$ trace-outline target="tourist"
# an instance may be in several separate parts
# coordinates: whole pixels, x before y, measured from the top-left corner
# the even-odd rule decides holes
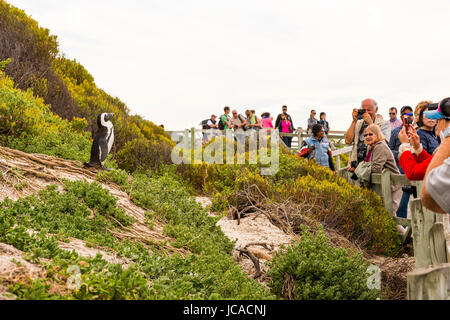
[[[427,111],[424,114],[427,119],[437,119],[436,132],[440,139],[441,143],[428,167],[422,188],[421,199],[424,206],[433,211],[439,213],[450,213],[450,133],[450,98],[446,98],[439,103],[437,110]]]
[[[230,107],[226,106],[225,108],[224,106],[224,115],[221,116],[221,118],[219,122],[218,128],[222,130],[230,130],[232,127],[229,114],[230,112]]]
[[[411,196],[417,197],[417,191],[415,187],[409,185],[402,187],[403,193],[397,212],[397,217],[407,218],[408,214],[408,203]],[[401,142],[398,136],[403,127],[403,119],[402,121],[402,126],[395,128],[391,133],[391,137],[389,142],[389,146],[394,156],[394,158],[401,174],[405,173],[404,172],[399,164],[399,159],[398,157],[399,153],[399,149]],[[403,106],[400,111],[401,116],[402,120],[406,115],[408,124],[414,125],[413,109],[409,106]],[[416,107],[416,108],[425,103],[427,104],[427,102],[420,102]]]
[[[323,127],[325,133],[327,136],[330,129],[329,124],[329,123],[330,122],[326,121],[326,114],[325,112],[321,112],[320,115],[320,119],[318,120],[318,124],[321,124]]]
[[[256,114],[255,110],[250,110],[251,117],[250,118],[250,128],[257,131],[262,128],[261,120],[256,116]]]
[[[396,128],[401,126],[402,125],[402,121],[398,118],[397,117],[397,113],[398,111],[396,107],[393,107],[389,109],[389,116],[390,120],[389,120],[391,132]]]
[[[308,148],[308,153],[310,158],[314,158],[318,164],[329,168],[333,171],[335,171],[333,160],[331,156],[331,151],[330,144],[329,140],[325,137],[325,133],[322,124],[314,124],[311,130],[313,132],[311,137],[305,140],[305,143]]]
[[[312,128],[316,123],[317,125],[317,119],[315,118],[316,114],[316,112],[315,110],[311,110],[310,115],[309,119],[308,117],[307,128],[307,133],[308,135],[312,133]]]
[[[439,145],[439,143],[435,133],[435,128],[437,121],[434,119],[428,119],[424,114],[425,111],[429,110],[429,104],[421,105],[419,110],[416,108],[418,116],[417,121],[417,126],[420,128],[417,130],[417,134],[420,138],[420,142],[422,146],[429,154],[433,154],[436,149]]]
[[[216,115],[213,114],[202,126],[203,134],[203,143],[207,143],[214,135],[214,134],[211,129],[216,129],[218,128],[218,124],[216,122]],[[205,130],[209,130],[207,131],[205,133]]]
[[[393,154],[397,164],[398,164],[398,153],[399,147],[401,143],[398,137],[399,132],[402,128],[402,126],[396,128],[391,132],[391,136],[389,142],[389,146]],[[402,106],[400,113],[401,113],[401,117],[407,116],[409,124],[414,124],[413,110],[412,107],[408,106],[404,106],[403,108]],[[424,103],[429,103],[427,102],[421,102],[417,105],[419,106]]]
[[[281,117],[282,118],[281,125],[282,130],[280,131],[283,133],[289,133],[293,132],[292,128],[292,124],[288,119],[286,115],[287,114],[282,114]],[[288,148],[292,148],[291,147],[292,136],[282,136],[282,139]]]
[[[270,118],[270,113],[266,112],[261,115],[262,121],[261,119],[262,128],[273,128],[272,120]],[[267,130],[267,132],[270,132],[270,130]]]
[[[233,110],[232,112],[232,116],[230,120],[231,124],[231,127],[234,129],[236,140],[241,143],[245,142],[245,135],[244,130],[245,132],[245,127],[248,123],[246,119],[240,114],[238,114],[237,110]]]
[[[374,124],[370,124],[365,130],[364,135],[365,142],[368,147],[366,156],[364,160],[366,163],[370,163],[370,174],[382,173],[385,168],[394,174],[400,174],[393,154],[389,147],[380,127]],[[391,185],[393,214],[396,214],[401,196],[402,196],[402,191],[401,186]],[[400,233],[402,234],[406,231],[400,224],[396,227]]]
[[[432,159],[432,157],[421,145],[420,138],[411,124],[408,131],[409,135],[406,133],[406,129],[403,126],[398,136],[401,142],[398,155],[400,167],[409,181],[419,181],[423,180],[428,166]],[[403,217],[407,217],[403,213]]]
[[[291,122],[291,127],[292,127],[290,132],[294,132],[294,125],[291,117],[288,113],[287,115],[287,106],[283,105],[282,108],[282,113],[278,115],[276,120],[275,123],[275,128],[282,132],[282,129],[281,124],[282,118],[281,118],[283,114],[286,116],[287,120]]]
[[[389,123],[377,116],[378,106],[376,100],[368,98],[362,101],[361,106],[361,111],[355,108],[352,113],[352,122],[345,135],[345,143],[354,145],[349,160],[350,162],[349,171],[353,172],[359,163],[365,159],[367,148],[364,142],[364,132],[367,127],[372,124],[378,125],[386,139],[390,139],[390,128]]]

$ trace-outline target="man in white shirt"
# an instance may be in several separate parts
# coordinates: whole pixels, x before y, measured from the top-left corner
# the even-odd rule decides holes
[[[353,120],[345,135],[345,140],[346,144],[353,144],[353,149],[350,155],[350,166],[349,171],[354,171],[358,163],[364,160],[365,154],[364,131],[366,127],[372,124],[378,125],[387,141],[389,141],[391,134],[390,125],[388,121],[383,120],[381,116],[377,114],[378,108],[377,102],[373,99],[369,98],[362,101],[360,108],[364,110],[362,115],[358,114],[358,109],[353,109],[352,116]]]

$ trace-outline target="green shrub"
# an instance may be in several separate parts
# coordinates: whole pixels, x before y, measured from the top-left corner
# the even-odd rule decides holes
[[[304,227],[299,242],[276,254],[273,260],[269,263],[270,267],[268,274],[271,278],[270,286],[277,296],[300,300],[332,300],[355,299],[361,300],[376,299],[379,295],[379,290],[367,288],[367,279],[369,275],[366,271],[369,264],[359,252],[352,253],[342,248],[335,248],[328,244],[327,239],[321,228],[316,237]]]
[[[385,209],[379,196],[373,192],[350,184],[330,170],[311,161],[281,152],[279,158],[280,163],[278,172],[270,176],[261,176],[257,165],[238,165],[214,164],[178,165],[178,173],[195,188],[197,192],[203,192],[209,194],[213,201],[213,209],[219,211],[228,209],[228,204],[234,201],[236,192],[243,189],[247,185],[256,184],[263,194],[273,201],[283,202],[289,198],[293,203],[311,205],[309,216],[335,228],[341,235],[356,241],[366,249],[373,252],[395,256],[401,247],[401,242],[394,219]]]

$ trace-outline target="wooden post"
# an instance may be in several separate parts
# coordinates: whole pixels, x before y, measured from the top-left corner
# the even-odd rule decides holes
[[[392,199],[391,183],[390,176],[390,171],[386,169],[384,169],[381,175],[381,193],[384,204],[384,206],[389,213],[393,214]]]
[[[407,295],[409,300],[446,300],[450,299],[450,264],[446,263],[432,268],[423,268],[417,269],[407,274]]]
[[[411,209],[411,219],[414,249],[415,265],[416,268],[423,268],[432,265],[431,255],[430,248],[429,232],[435,222],[435,213],[423,207],[420,199],[415,199],[410,201]]]
[[[303,141],[302,133],[303,131],[301,127],[300,127],[297,129],[298,133],[298,152],[300,151]]]
[[[434,223],[429,232],[429,241],[431,261],[433,265],[441,264],[448,262],[447,257],[447,249],[445,236],[444,231],[444,227],[442,223]]]
[[[191,128],[190,133],[191,131],[191,150],[194,150],[195,148],[195,128]]]
[[[336,158],[336,169],[339,170],[341,169],[340,156],[341,155],[337,155]]]

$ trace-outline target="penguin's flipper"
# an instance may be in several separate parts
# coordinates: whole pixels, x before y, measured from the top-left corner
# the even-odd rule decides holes
[[[99,141],[99,145],[100,153],[99,157],[100,163],[104,163],[108,155],[108,145],[106,141],[107,140],[101,139],[103,140]]]

